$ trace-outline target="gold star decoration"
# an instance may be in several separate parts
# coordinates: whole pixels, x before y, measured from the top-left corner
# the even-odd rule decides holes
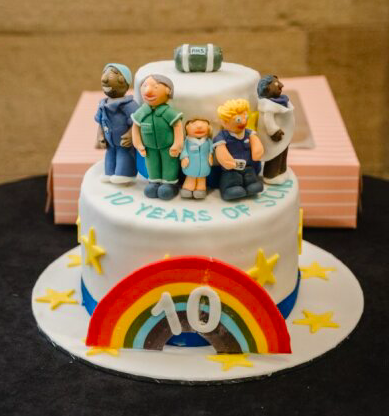
[[[105,354],[103,353],[113,356],[118,356],[119,354],[119,353],[118,349],[107,347],[93,347],[88,351],[86,353],[87,356],[91,356],[101,354]]]
[[[209,360],[221,363],[223,371],[227,371],[233,367],[237,366],[248,367],[253,367],[253,363],[247,360],[248,352],[243,354],[226,354],[208,355],[207,358]]]
[[[75,224],[77,225],[77,239],[78,243],[81,243],[81,220],[79,214],[78,216]]]
[[[100,262],[100,257],[106,254],[105,250],[101,247],[96,244],[95,230],[92,226],[89,230],[88,238],[86,235],[82,235],[81,240],[84,245],[86,251],[86,255],[85,262],[86,265],[91,264],[95,269],[98,274],[102,274],[102,270]]]
[[[318,262],[314,261],[310,266],[300,266],[300,269],[302,273],[302,277],[303,279],[307,279],[313,277],[321,278],[321,279],[325,280],[329,280],[329,279],[326,273],[330,271],[334,271],[337,269],[333,267],[322,267]]]
[[[272,284],[276,283],[276,279],[273,273],[273,269],[277,262],[279,258],[279,254],[275,254],[267,259],[265,257],[263,250],[259,249],[257,253],[256,262],[255,266],[249,269],[246,273],[255,280],[262,286],[266,283]]]
[[[258,110],[253,112],[249,111],[248,114],[248,122],[246,128],[256,131],[257,129],[259,114]]]
[[[168,254],[168,253],[164,255],[164,259],[169,259],[171,257],[170,254]]]
[[[68,257],[70,260],[70,261],[67,265],[67,267],[76,267],[81,265],[82,263],[82,259],[80,255],[68,255]]]
[[[78,304],[77,300],[71,298],[71,296],[75,293],[75,289],[63,292],[59,292],[52,289],[46,289],[46,295],[42,297],[34,299],[36,300],[34,301],[45,303],[50,303],[52,311],[62,304]]]
[[[299,218],[298,237],[298,242],[299,254],[302,254],[302,250],[303,232],[303,210],[304,209],[300,208],[299,213]]]
[[[316,314],[307,310],[303,310],[303,314],[304,314],[306,318],[294,320],[292,324],[302,325],[306,325],[310,326],[310,332],[315,333],[321,328],[326,327],[337,328],[341,325],[335,322],[331,322],[334,312],[330,311],[322,314]]]

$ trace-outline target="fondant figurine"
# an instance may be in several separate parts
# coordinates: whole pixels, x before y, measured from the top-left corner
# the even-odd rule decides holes
[[[183,142],[182,113],[178,112],[167,104],[168,100],[173,97],[174,89],[172,81],[168,78],[162,75],[153,74],[146,77],[140,84],[140,91],[144,104],[132,115],[133,123],[132,133],[133,137],[133,143],[142,156],[146,157],[146,165],[149,177],[149,183],[146,187],[144,192],[147,197],[168,200],[173,198],[178,192],[179,156],[182,150]]]
[[[184,148],[180,156],[183,173],[187,175],[180,193],[182,197],[187,198],[204,199],[206,196],[206,177],[210,174],[213,161],[212,138],[212,128],[208,120],[200,119],[192,119],[187,122],[185,126],[186,136],[184,144]]]
[[[132,96],[125,96],[126,93],[132,81],[132,76],[128,67],[124,65],[115,63],[105,65],[101,79],[102,88],[107,98],[102,99],[99,104],[98,110],[95,116],[95,121],[99,123],[96,146],[99,148],[106,148],[105,161],[105,172],[101,177],[101,182],[110,182],[118,184],[124,184],[129,183],[134,180],[137,174],[136,159],[136,151],[132,144],[131,135],[132,122],[131,115],[139,108],[138,104],[134,101]]]
[[[256,133],[251,130],[246,128],[248,120],[249,104],[247,100],[240,99],[226,101],[223,105],[218,107],[217,112],[223,128],[213,140],[217,160],[222,167],[222,172],[220,180],[220,187],[221,195],[224,200],[231,200],[253,195],[257,194],[263,190],[263,184],[255,168],[255,162],[259,161],[263,153],[263,147],[259,138]]]
[[[261,79],[257,89],[259,100],[258,104],[259,114],[259,128],[258,132],[265,149],[264,157],[262,159],[265,163],[263,175],[265,183],[274,184],[282,184],[288,179],[287,168],[287,159],[288,147],[291,141],[294,130],[294,108],[287,95],[282,94],[283,83],[274,75],[269,75]]]

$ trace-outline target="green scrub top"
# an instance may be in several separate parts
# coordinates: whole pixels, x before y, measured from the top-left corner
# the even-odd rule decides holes
[[[182,113],[175,110],[167,104],[161,104],[154,108],[145,103],[135,112],[131,116],[132,120],[140,127],[142,141],[144,146],[147,148],[158,149],[163,149],[172,146],[174,139],[173,125],[182,118]]]

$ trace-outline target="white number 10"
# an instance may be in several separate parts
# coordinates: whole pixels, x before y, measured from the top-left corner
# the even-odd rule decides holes
[[[201,333],[208,333],[213,331],[219,324],[221,316],[221,303],[218,294],[212,289],[206,286],[202,286],[195,289],[190,293],[187,304],[187,318],[188,322],[193,329]],[[172,297],[169,292],[164,292],[161,296],[158,302],[151,311],[153,316],[158,316],[164,311],[171,330],[174,335],[178,335],[182,332],[182,328],[175,307]],[[209,302],[209,314],[208,321],[206,322],[201,321],[199,317],[200,303],[201,297],[207,297]]]

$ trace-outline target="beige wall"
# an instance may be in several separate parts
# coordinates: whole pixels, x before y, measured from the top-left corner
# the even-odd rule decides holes
[[[181,1],[121,0],[102,1],[82,0],[14,0],[3,4],[0,19],[0,89],[2,96],[0,103],[0,182],[46,172],[53,154],[81,91],[99,89],[99,80],[104,63],[115,61],[126,63],[134,72],[141,65],[153,60],[170,58],[174,47],[182,43],[212,42],[221,46],[226,60],[245,64],[265,73],[276,73],[283,77],[324,73],[328,78],[357,151],[364,173],[389,178],[389,140],[386,135],[389,128],[389,2],[385,0],[282,0],[278,1],[250,0],[185,0]]]

